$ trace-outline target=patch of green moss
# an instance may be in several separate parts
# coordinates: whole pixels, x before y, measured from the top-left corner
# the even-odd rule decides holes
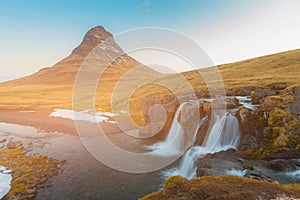
[[[298,87],[300,87],[300,84],[295,84],[297,85],[293,85],[288,87],[282,91],[281,91],[279,95],[282,97],[283,101],[289,102],[289,103],[294,101],[295,88],[296,89]]]
[[[43,156],[38,155],[36,156],[27,156],[23,154],[22,149],[0,149],[0,165],[4,166],[12,171],[11,191],[6,195],[7,199],[15,196],[19,196],[22,199],[19,195],[26,193],[26,191],[33,188],[38,187],[46,181],[52,176],[57,174],[59,169],[58,165],[62,165],[62,162]]]
[[[300,129],[300,122],[296,120],[295,116],[287,111],[287,107],[286,103],[290,102],[292,98],[289,96],[293,96],[296,86],[292,86],[285,89],[280,95],[276,96],[270,96],[265,98],[256,112],[257,118],[260,122],[264,116],[267,122],[263,131],[261,134],[262,141],[257,149],[248,150],[242,153],[243,158],[256,159],[265,159],[271,157],[273,158],[280,153],[286,153],[286,149],[289,149],[289,152],[296,152],[300,150],[299,144],[300,142],[300,134],[296,134]],[[289,101],[285,100],[289,98]]]
[[[268,122],[268,126],[271,127],[277,126],[279,127],[283,127],[285,124],[294,119],[294,116],[291,114],[283,110],[276,107],[271,111],[269,115]]]
[[[274,108],[285,109],[288,107],[283,103],[283,100],[281,96],[269,96],[267,97],[266,97],[260,105],[260,111],[264,111],[268,112],[274,109]]]

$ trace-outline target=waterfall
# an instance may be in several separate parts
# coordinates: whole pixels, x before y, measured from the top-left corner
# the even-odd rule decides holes
[[[177,155],[183,152],[184,151],[183,147],[184,131],[181,125],[178,121],[178,117],[182,108],[186,103],[187,102],[180,104],[175,113],[170,129],[166,138],[165,141],[154,144],[146,147],[147,149],[152,150],[153,150],[153,154],[156,154],[160,156],[170,156]],[[160,151],[155,151],[158,150]]]
[[[214,120],[214,124],[206,136],[203,146],[192,146],[184,155],[178,168],[165,174],[167,176],[175,175],[177,174],[182,176],[188,179],[190,179],[196,176],[196,172],[197,168],[196,164],[198,159],[201,158],[210,153],[215,153],[220,151],[238,147],[237,146],[239,141],[240,134],[238,121],[234,115],[230,113],[227,113],[221,116],[216,115]]]

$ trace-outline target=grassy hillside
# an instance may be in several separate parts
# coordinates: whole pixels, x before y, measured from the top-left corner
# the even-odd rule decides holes
[[[97,27],[90,30],[84,38],[82,43],[67,57],[52,67],[45,68],[30,76],[11,81],[0,83],[0,109],[44,110],[56,108],[72,108],[73,85],[79,68],[90,51],[106,38],[112,36],[101,27]],[[207,90],[205,83],[197,71],[190,71],[175,75],[167,75],[156,72],[138,62],[125,54],[120,59],[113,62],[106,69],[99,83],[96,93],[95,103],[96,107],[105,110],[111,110],[111,100],[114,89],[120,79],[126,75],[130,74],[122,84],[120,84],[120,89],[115,97],[121,108],[130,95],[130,109],[135,116],[142,122],[141,115],[141,103],[144,98],[150,94],[156,94],[157,98],[173,90],[182,93],[189,91],[188,85],[186,79],[196,91],[203,91]],[[300,49],[285,52],[218,66],[218,69],[223,79],[226,89],[229,89],[248,86],[256,86],[263,87],[271,83],[281,82],[285,82],[290,85],[300,83]],[[109,55],[113,55],[114,51],[123,51],[113,40],[106,49],[100,52],[100,61],[109,61]],[[201,71],[205,74],[213,73],[209,68]],[[157,84],[141,84],[148,80]],[[137,66],[141,66],[138,70],[132,71]]]

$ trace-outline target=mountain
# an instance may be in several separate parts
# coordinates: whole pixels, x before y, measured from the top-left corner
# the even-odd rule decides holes
[[[110,110],[111,106],[111,101],[114,89],[120,79],[126,75],[130,74],[120,86],[120,88],[117,99],[120,104],[124,104],[128,91],[132,92],[130,102],[130,108],[137,112],[141,113],[141,105],[144,98],[150,94],[154,93],[161,97],[175,89],[183,93],[188,90],[188,83],[182,81],[182,77],[190,83],[195,90],[200,92],[207,91],[205,83],[200,75],[195,71],[190,71],[175,75],[171,75],[161,74],[140,63],[123,52],[123,51],[114,40],[111,34],[102,27],[98,26],[90,29],[84,37],[80,45],[73,50],[71,54],[53,66],[44,68],[32,75],[11,81],[0,83],[0,109],[18,109],[41,110],[51,110],[55,108],[72,108],[72,100],[73,86],[78,70],[92,50],[97,48],[97,57],[90,61],[90,65],[97,65],[98,69],[105,70],[102,76],[97,89],[95,103],[96,107],[105,110]],[[289,85],[300,83],[300,49],[289,51],[233,63],[216,66],[222,77],[227,90],[233,90],[237,91],[244,87],[267,87],[271,84],[282,83]],[[152,80],[153,84],[141,85],[142,81],[148,80]],[[112,60],[117,54],[123,54],[119,58]],[[206,73],[212,68],[208,68],[201,71]],[[172,89],[164,86],[166,82]],[[108,67],[102,63],[111,63]],[[109,38],[112,39],[105,43]],[[100,48],[97,45],[102,44]]]
[[[101,99],[102,107],[109,107],[110,97],[109,90],[110,92],[119,78],[135,66],[140,66],[142,71],[156,74],[156,72],[138,62],[134,59],[124,53],[122,49],[116,44],[111,34],[105,30],[102,26],[97,26],[97,27],[90,29],[84,37],[80,45],[73,50],[71,54],[53,66],[44,68],[37,72],[29,76],[6,82],[0,84],[0,93],[1,97],[0,104],[0,109],[25,109],[44,110],[56,108],[67,108],[71,109],[72,105],[72,98],[73,86],[78,71],[85,59],[95,47],[101,44],[101,47],[97,49],[97,67],[105,69],[105,71],[102,76],[102,83],[98,93],[103,97],[103,93],[106,93],[105,100]],[[108,67],[104,65],[105,62],[112,62]],[[110,59],[117,56],[116,54],[121,56],[114,60]]]
[[[97,27],[90,29],[84,37],[80,45],[73,50],[71,54],[53,66],[44,68],[32,75],[5,83],[5,85],[10,84],[14,85],[23,84],[32,84],[67,85],[73,85],[78,70],[80,66],[84,60],[93,49],[98,45],[107,40],[111,38],[112,40],[109,44],[109,46],[102,50],[104,55],[109,55],[114,53],[113,49],[122,52],[122,50],[114,41],[111,33],[107,32],[102,26],[97,26]],[[132,58],[124,54],[124,56],[126,63],[122,63],[127,66],[129,63],[135,65],[139,63]],[[103,55],[103,59],[105,59]]]

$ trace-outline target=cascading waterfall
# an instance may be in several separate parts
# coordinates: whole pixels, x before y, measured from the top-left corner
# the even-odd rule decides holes
[[[197,160],[201,158],[210,153],[215,153],[224,150],[231,149],[235,149],[239,142],[240,134],[238,121],[234,114],[228,112],[222,115],[215,114],[213,120],[214,124],[213,125],[208,133],[205,138],[202,146],[192,146],[184,155],[178,168],[170,171],[166,172],[165,176],[180,175],[186,178],[190,179],[196,176],[196,168]],[[181,125],[178,121],[178,117],[181,110],[187,102],[181,104],[176,111],[173,120],[171,127],[165,141],[157,143],[146,147],[151,150],[155,150],[152,153],[159,156],[171,156],[178,155],[183,152],[184,130]],[[195,131],[193,144],[194,144],[197,134],[199,128],[204,124],[208,117],[203,117],[200,121]]]
[[[186,102],[181,104],[180,105],[176,111],[171,125],[170,129],[166,138],[165,141],[157,143],[146,147],[150,150],[161,150],[160,151],[156,153],[157,152],[153,151],[153,154],[156,154],[160,156],[170,156],[177,155],[183,152],[183,145],[184,131],[177,119],[183,106],[187,103]]]
[[[166,176],[170,176],[178,174],[188,179],[190,179],[196,176],[196,172],[197,168],[196,166],[198,158],[201,158],[210,153],[215,153],[224,150],[231,149],[231,148],[235,149],[238,146],[240,134],[238,121],[234,115],[230,113],[227,113],[221,116],[216,115],[214,120],[214,124],[205,138],[203,146],[192,146],[185,154],[182,159],[178,169],[173,170],[166,173]]]

